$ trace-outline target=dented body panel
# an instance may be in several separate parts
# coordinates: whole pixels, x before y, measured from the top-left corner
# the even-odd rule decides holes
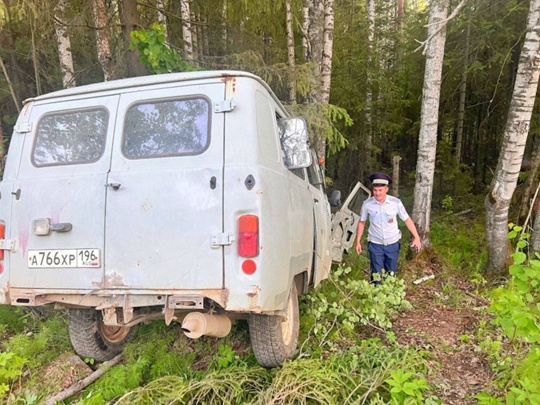
[[[13,250],[5,249],[0,276],[0,303],[22,306],[34,306],[53,303],[61,307],[87,307],[101,310],[106,325],[131,325],[160,315],[169,323],[188,311],[209,309],[243,319],[251,313],[275,314],[284,309],[293,282],[315,285],[328,276],[330,261],[330,210],[317,160],[310,169],[287,170],[280,144],[277,120],[289,115],[265,82],[250,73],[229,71],[183,73],[134,78],[69,89],[27,100],[11,142],[4,178],[0,186],[0,222],[5,224],[5,241],[13,242]],[[256,266],[254,273],[243,271],[244,258],[238,254],[238,217],[248,214],[258,217],[258,254],[248,259]]]

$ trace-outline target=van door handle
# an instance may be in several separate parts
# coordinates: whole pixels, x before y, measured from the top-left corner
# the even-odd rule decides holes
[[[116,191],[117,190],[121,187],[121,184],[119,183],[109,183],[104,186],[106,187],[110,187],[114,190]]]
[[[315,198],[314,197],[314,201],[317,205],[319,202],[319,200]]]

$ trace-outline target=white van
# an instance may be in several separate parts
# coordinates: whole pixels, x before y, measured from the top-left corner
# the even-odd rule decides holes
[[[325,192],[323,175],[314,152],[310,149],[304,120],[290,117],[266,83],[250,73],[231,71],[210,71],[150,76],[107,82],[64,90],[27,100],[16,124],[0,189],[0,303],[22,306],[37,306],[51,303],[70,312],[69,334],[76,352],[103,362],[119,352],[139,322],[162,318],[165,322],[180,321],[187,336],[226,336],[233,320],[248,319],[252,344],[257,360],[265,367],[275,367],[292,357],[297,346],[299,322],[298,296],[328,277],[332,253],[330,208]],[[341,251],[342,228],[333,250]]]

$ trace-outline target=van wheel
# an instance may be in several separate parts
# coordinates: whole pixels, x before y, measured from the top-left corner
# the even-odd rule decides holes
[[[101,312],[93,309],[75,309],[69,311],[69,334],[71,342],[77,354],[83,357],[91,357],[98,361],[105,361],[111,359],[122,351],[126,343],[130,341],[134,334],[135,328],[131,327],[120,327],[104,325],[102,318]]]
[[[275,315],[271,315],[251,314],[249,322],[250,339],[255,356],[261,366],[269,368],[278,367],[282,365],[285,360],[292,359],[295,353],[298,344],[299,324],[299,311],[297,290],[295,283],[293,283],[285,310],[285,316]]]

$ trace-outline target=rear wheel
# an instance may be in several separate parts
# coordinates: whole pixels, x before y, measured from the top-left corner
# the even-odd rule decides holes
[[[299,324],[299,311],[297,290],[295,284],[293,283],[286,306],[284,316],[276,315],[268,315],[252,314],[250,317],[249,328],[252,347],[256,358],[260,365],[270,368],[281,366],[285,360],[292,359],[295,353],[298,344]]]
[[[69,311],[69,333],[71,342],[77,354],[83,357],[91,357],[98,361],[104,361],[109,360],[122,351],[125,344],[130,341],[134,333],[135,328],[127,327],[108,326],[103,323],[101,312],[93,309],[75,309]]]

